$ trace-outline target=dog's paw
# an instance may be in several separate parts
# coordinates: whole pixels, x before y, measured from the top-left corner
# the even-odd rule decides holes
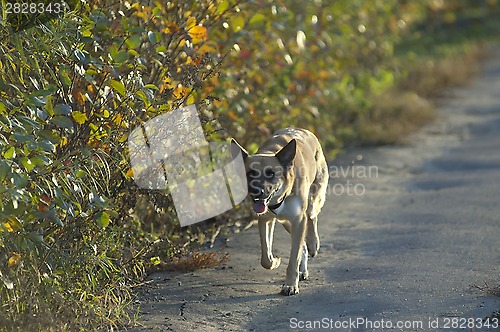
[[[271,267],[270,268],[271,270],[274,269],[278,268],[280,266],[281,262],[281,258],[279,257],[274,257],[272,263]]]
[[[287,296],[299,294],[299,290],[298,286],[295,286],[283,285],[280,294],[286,296]]]
[[[306,272],[299,272],[299,280],[302,281],[307,280],[309,278],[309,274],[308,271],[304,271]]]
[[[261,265],[266,269],[271,269],[269,270],[275,269],[279,267],[281,262],[281,258],[279,257],[274,257],[271,259],[266,258],[268,257],[263,257],[261,260]]]

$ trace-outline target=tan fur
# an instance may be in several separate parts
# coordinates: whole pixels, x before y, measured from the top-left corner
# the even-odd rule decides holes
[[[320,246],[317,225],[317,217],[325,201],[326,191],[328,183],[328,167],[318,139],[308,130],[296,128],[286,128],[276,132],[273,137],[264,143],[254,155],[249,156],[243,148],[233,141],[243,152],[246,168],[248,172],[249,189],[254,200],[260,204],[266,204],[266,211],[258,216],[258,220],[261,243],[261,265],[267,269],[276,269],[280,264],[280,258],[274,256],[272,252],[272,244],[275,221],[280,222],[290,234],[292,242],[289,263],[287,269],[285,283],[282,287],[281,294],[286,295],[299,294],[298,282],[308,278],[307,263],[308,253],[312,256],[316,255]],[[274,177],[262,176],[268,169],[273,171]],[[271,212],[269,208],[280,204],[274,211],[276,215]]]

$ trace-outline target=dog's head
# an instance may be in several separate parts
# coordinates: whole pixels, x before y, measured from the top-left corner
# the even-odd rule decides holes
[[[235,151],[241,150],[245,165],[249,193],[253,201],[253,209],[258,214],[262,214],[268,212],[268,206],[272,200],[275,204],[283,199],[289,187],[293,185],[290,180],[293,164],[296,153],[296,142],[294,139],[289,142],[275,154],[262,153],[258,153],[254,155],[249,155],[246,150],[242,147],[234,140],[232,140],[232,146]]]

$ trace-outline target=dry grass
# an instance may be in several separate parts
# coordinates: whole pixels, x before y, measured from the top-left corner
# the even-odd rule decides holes
[[[395,88],[373,98],[371,108],[367,114],[358,120],[357,129],[360,134],[361,144],[389,144],[400,143],[402,139],[436,117],[435,106],[436,98],[443,95],[446,89],[467,83],[475,76],[488,53],[487,47],[479,44],[471,47],[462,55],[454,58],[449,56],[445,59],[432,61],[431,60],[420,62],[413,67],[406,78],[398,83]]]
[[[193,271],[201,269],[215,268],[227,262],[229,258],[229,254],[222,252],[222,250],[214,252],[200,252],[198,251],[188,252],[180,256],[174,257],[169,261],[159,263],[153,268],[157,271],[169,271],[182,272]]]
[[[455,57],[449,56],[443,59],[431,60],[424,61],[417,64],[410,71],[407,77],[398,84],[398,88],[403,91],[413,91],[422,97],[429,98],[439,97],[445,89],[456,86],[462,85],[470,81],[476,75],[480,68],[481,64],[488,55],[488,46],[479,43],[468,47],[464,53]]]
[[[368,116],[362,118],[358,123],[362,144],[393,144],[398,142],[409,133],[417,129],[434,118],[435,114],[433,104],[426,99],[421,97],[415,93],[407,92],[400,93],[392,92],[388,92],[374,100],[374,104]]]

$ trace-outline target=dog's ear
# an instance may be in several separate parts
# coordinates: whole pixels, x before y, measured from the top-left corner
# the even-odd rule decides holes
[[[291,166],[296,154],[296,141],[297,140],[293,139],[285,146],[275,155],[278,160],[283,167],[287,168]]]
[[[248,152],[233,138],[231,138],[231,153],[233,158],[237,158],[236,157],[240,151],[241,151],[243,159],[246,159],[248,156]]]

